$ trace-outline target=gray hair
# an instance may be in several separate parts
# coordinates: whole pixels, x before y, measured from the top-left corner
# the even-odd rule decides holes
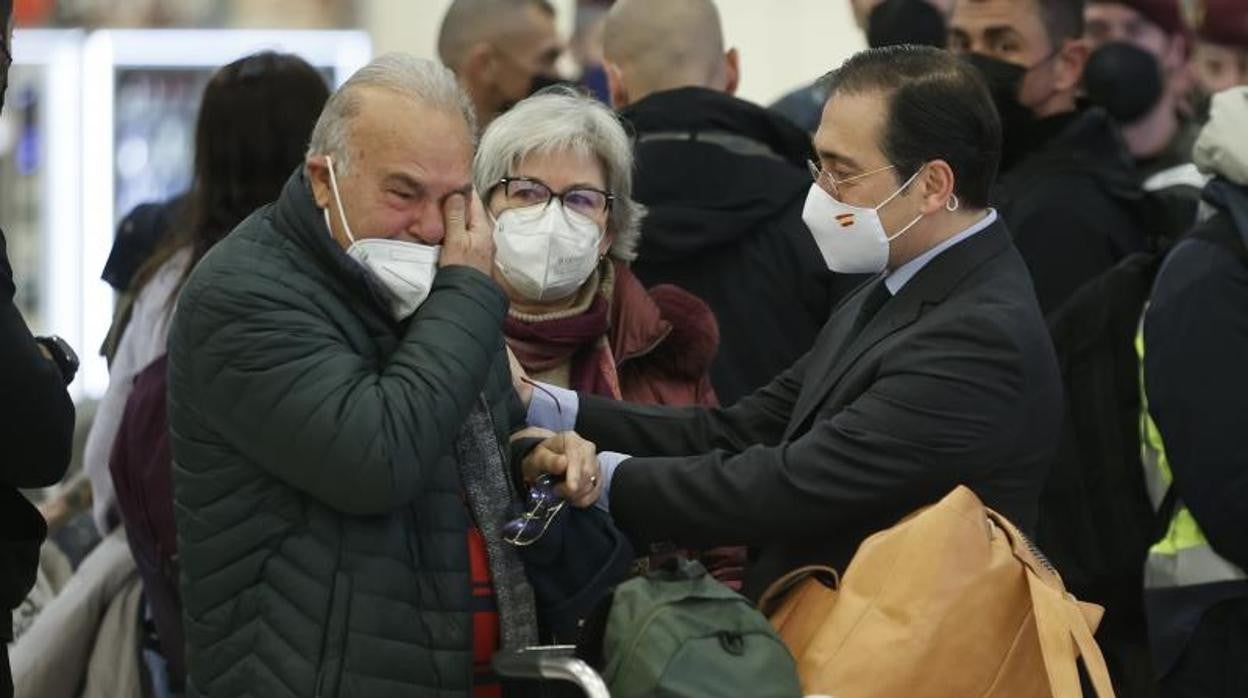
[[[644,207],[632,199],[634,162],[631,142],[616,115],[601,103],[567,88],[550,88],[524,100],[492,122],[483,135],[473,163],[474,186],[483,197],[522,160],[530,155],[569,152],[591,156],[601,164],[607,189],[615,198],[608,217],[607,230],[616,236],[608,253],[617,260],[629,262],[635,259],[641,233],[640,226],[645,213]]]
[[[466,123],[470,137],[474,137],[477,129],[475,115],[471,101],[461,88],[450,70],[434,61],[402,53],[388,53],[376,58],[353,74],[328,100],[311,134],[308,156],[328,155],[333,157],[335,169],[340,173],[350,169],[350,156],[348,138],[350,122],[359,111],[360,103],[358,92],[362,88],[380,88],[408,97],[422,104],[447,113],[459,113]]]

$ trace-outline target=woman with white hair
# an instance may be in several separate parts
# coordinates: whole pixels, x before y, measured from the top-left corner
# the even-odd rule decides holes
[[[718,326],[707,304],[676,286],[664,285],[646,290],[628,268],[637,247],[644,208],[631,199],[633,159],[630,140],[614,114],[598,102],[561,87],[528,98],[490,124],[483,136],[474,161],[474,183],[495,223],[495,277],[512,301],[504,327],[508,344],[531,379],[598,395],[646,404],[673,405],[713,405],[717,402],[707,375],[718,345]]]

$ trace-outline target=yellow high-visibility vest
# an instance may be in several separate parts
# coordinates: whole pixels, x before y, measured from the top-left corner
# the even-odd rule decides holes
[[[1164,536],[1151,547],[1146,561],[1144,586],[1146,590],[1172,588],[1248,579],[1245,571],[1216,553],[1190,511],[1181,501],[1176,499],[1174,511]],[[1164,440],[1149,412],[1144,380],[1144,347],[1143,325],[1142,321],[1134,342],[1140,363],[1142,456],[1146,484],[1154,510],[1159,510],[1173,482],[1173,474],[1165,452]]]

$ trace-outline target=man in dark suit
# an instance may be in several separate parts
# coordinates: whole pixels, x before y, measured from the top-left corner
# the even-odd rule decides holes
[[[934,48],[896,47],[860,52],[829,76],[829,97],[815,141],[821,168],[809,195],[804,218],[832,270],[876,274],[834,311],[811,351],[777,379],[727,410],[643,408],[516,381],[521,398],[529,401],[530,423],[552,429],[571,424],[610,454],[603,454],[604,503],[620,527],[640,545],[667,540],[692,547],[745,543],[754,549],[744,592],[753,597],[790,568],[816,562],[843,568],[864,538],[964,484],[1025,530],[1031,528],[1061,419],[1060,384],[1053,350],[1025,265],[987,201],[1000,155],[1001,128],[988,94],[969,66]]]

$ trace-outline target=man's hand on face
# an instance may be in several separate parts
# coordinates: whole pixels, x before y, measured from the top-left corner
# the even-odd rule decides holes
[[[521,465],[525,482],[532,482],[545,473],[563,477],[563,481],[555,489],[555,493],[576,507],[583,508],[593,505],[597,500],[601,492],[600,472],[595,445],[573,432],[563,432],[548,437],[531,451]]]
[[[495,250],[491,223],[486,216],[480,199],[474,191],[470,203],[465,195],[455,194],[449,196],[443,205],[445,232],[439,264],[440,267],[459,265],[471,267],[488,276],[492,275]]]

